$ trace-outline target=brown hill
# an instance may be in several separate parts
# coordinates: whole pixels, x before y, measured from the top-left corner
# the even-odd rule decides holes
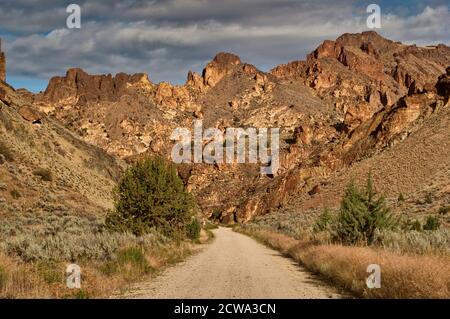
[[[66,215],[103,216],[108,208],[112,208],[112,189],[121,174],[124,164],[97,147],[88,144],[82,141],[74,134],[55,121],[44,114],[37,111],[31,107],[30,94],[23,91],[16,91],[4,83],[0,83],[0,212],[1,218],[7,218],[12,214],[29,213],[33,215],[61,213]]]

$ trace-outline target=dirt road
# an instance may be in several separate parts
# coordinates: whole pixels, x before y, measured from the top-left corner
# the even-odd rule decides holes
[[[200,252],[192,256],[182,263],[168,269],[160,276],[147,282],[137,284],[123,297],[130,298],[259,298],[340,298],[341,296],[338,291],[322,282],[292,260],[281,256],[278,252],[264,246],[247,236],[234,232],[228,228],[220,228],[214,231],[216,238]]]

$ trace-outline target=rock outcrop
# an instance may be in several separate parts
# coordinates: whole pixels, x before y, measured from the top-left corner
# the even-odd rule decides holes
[[[405,138],[444,105],[449,93],[449,75],[445,71],[450,64],[450,48],[444,45],[425,48],[405,45],[384,38],[372,31],[359,34],[345,34],[334,41],[325,41],[303,61],[294,61],[277,67],[265,73],[231,53],[218,53],[205,67],[201,75],[190,71],[185,84],[176,86],[166,82],[152,84],[146,74],[90,75],[80,69],[70,69],[65,76],[52,78],[45,92],[34,97],[33,107],[57,119],[80,134],[84,140],[100,147],[109,153],[131,161],[142,156],[157,154],[169,158],[174,141],[170,139],[171,132],[178,127],[193,129],[193,120],[202,119],[204,129],[214,127],[223,132],[230,127],[280,128],[280,169],[277,176],[259,176],[260,164],[182,164],[178,168],[188,189],[195,194],[205,217],[218,216],[224,223],[245,222],[256,216],[275,210],[286,204],[295,196],[300,200],[319,198],[326,189],[324,178],[373,155],[382,152]]]
[[[239,57],[231,53],[220,52],[213,59],[213,60],[209,62],[203,70],[202,75],[189,71],[187,78],[186,86],[193,88],[194,90],[202,93],[211,88],[215,86],[227,75],[231,74],[235,70],[236,66],[240,65],[241,61]]]
[[[0,41],[0,80],[5,82],[6,80],[6,58],[5,54],[2,50],[1,45],[1,38]]]
[[[34,124],[40,124],[42,121],[42,115],[34,109],[27,105],[23,105],[18,108],[18,112],[22,117],[25,120]]]
[[[325,41],[313,52],[309,54],[306,61],[298,61],[276,67],[271,72],[274,76],[291,79],[298,79],[314,89],[321,98],[329,100],[335,105],[337,111],[343,113],[345,125],[351,130],[355,128],[385,106],[392,105],[411,90],[418,92],[423,90],[436,82],[436,78],[444,72],[445,68],[450,64],[450,48],[442,44],[435,47],[418,47],[414,45],[410,46],[385,39],[375,32],[371,31],[358,34],[344,34],[335,41]]]
[[[235,66],[240,65],[241,61],[239,57],[233,54],[227,53],[218,53],[215,57],[206,67],[203,72],[204,84],[210,87],[214,87],[224,76],[228,74],[233,70]]]
[[[151,87],[152,85],[146,74],[142,73],[131,75],[120,73],[113,77],[111,74],[105,75],[90,75],[78,67],[67,70],[66,76],[60,77],[58,76],[51,79],[44,93],[44,97],[49,101],[55,103],[76,98],[76,104],[83,105],[89,102],[116,101],[121,97],[130,86],[137,85],[145,87]]]
[[[450,65],[446,70],[446,74],[444,74],[441,76],[440,76],[436,85],[437,92],[442,96],[444,96],[447,100],[448,101],[450,94]]]

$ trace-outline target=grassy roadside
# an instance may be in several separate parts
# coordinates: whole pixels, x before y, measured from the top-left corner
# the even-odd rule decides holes
[[[264,244],[283,253],[303,265],[308,269],[328,279],[351,292],[357,297],[368,298],[450,298],[450,258],[445,255],[417,255],[399,254],[379,248],[337,245],[331,244],[316,244],[311,241],[305,241],[297,240],[290,236],[254,226],[236,226],[234,230],[252,237]],[[366,271],[368,264],[377,264],[381,266],[381,289],[367,289],[366,284],[366,279],[369,274]]]
[[[43,215],[29,214],[18,214],[4,218],[0,228],[0,298],[107,298],[113,293],[119,293],[132,283],[156,276],[161,270],[182,260],[197,250],[201,245],[210,241],[211,237],[208,224],[201,232],[202,236],[195,240],[175,240],[155,232],[137,236],[127,233],[112,233],[102,227],[102,221],[65,214]],[[66,285],[66,267],[73,263],[81,266],[81,289],[69,289]]]
[[[0,298],[102,298],[120,294],[129,284],[155,275],[167,266],[180,261],[198,249],[198,245],[209,241],[213,235],[208,229],[202,229],[198,217],[198,208],[192,195],[185,190],[184,185],[177,173],[175,167],[160,158],[146,158],[128,167],[114,191],[114,208],[101,217],[97,212],[81,214],[67,209],[62,205],[50,208],[49,213],[31,210],[23,211],[18,210],[7,214],[0,213]],[[81,289],[69,289],[66,283],[68,276],[66,269],[69,264],[75,264],[81,268]]]
[[[166,267],[181,261],[192,253],[195,249],[195,244],[188,242],[171,242],[154,247],[134,246],[124,246],[118,250],[115,257],[107,260],[82,260],[76,263],[81,267],[81,289],[69,289],[66,285],[66,267],[72,262],[54,261],[40,261],[26,262],[17,257],[8,255],[0,252],[0,298],[107,298],[114,292],[120,292],[130,284],[156,275]]]

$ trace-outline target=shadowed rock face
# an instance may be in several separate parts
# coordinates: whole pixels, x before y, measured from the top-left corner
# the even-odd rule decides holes
[[[6,58],[4,52],[2,52],[1,45],[1,38],[0,41],[0,80],[2,81],[6,81]]]
[[[380,152],[401,140],[445,105],[448,94],[448,67],[450,63],[450,48],[444,45],[429,47],[408,46],[384,38],[374,32],[364,32],[360,34],[345,34],[334,41],[325,41],[303,61],[293,61],[265,73],[231,53],[218,53],[206,66],[201,75],[190,71],[185,85],[174,86],[166,82],[152,84],[145,74],[90,75],[80,69],[70,69],[65,76],[52,78],[45,92],[34,96],[34,107],[54,117],[81,135],[85,141],[97,145],[111,154],[131,160],[141,156],[156,154],[169,157],[174,142],[170,140],[171,131],[179,126],[192,129],[194,120],[203,119],[204,128],[214,127],[224,131],[228,127],[279,127],[281,131],[280,169],[278,176],[259,176],[259,165],[196,164],[179,166],[179,170],[189,190],[196,194],[206,218],[219,211],[221,220],[229,223],[245,221],[283,206],[294,196],[302,200],[319,196],[326,183],[324,178],[355,163]]]
[[[446,70],[446,74],[441,75],[436,85],[436,88],[439,94],[443,96],[448,100],[450,95],[450,65]]]
[[[6,58],[4,53],[2,52],[0,52],[0,80],[5,81],[6,81]]]

